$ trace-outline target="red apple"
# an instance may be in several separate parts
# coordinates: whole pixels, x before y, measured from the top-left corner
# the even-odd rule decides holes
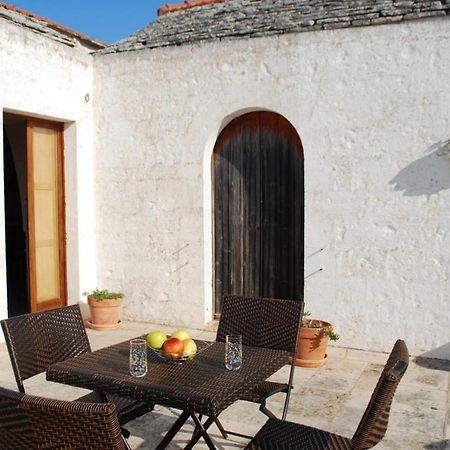
[[[175,337],[171,337],[164,342],[163,347],[163,351],[168,354],[178,354],[182,355],[183,354],[184,346],[183,342],[179,339]]]

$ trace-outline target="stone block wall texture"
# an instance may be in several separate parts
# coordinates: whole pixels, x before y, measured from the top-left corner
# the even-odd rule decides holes
[[[96,197],[98,284],[106,287],[119,283],[127,296],[123,312],[126,319],[158,321],[176,326],[201,326],[212,318],[211,185],[210,157],[219,131],[235,116],[255,108],[279,112],[293,124],[302,139],[305,157],[305,275],[324,269],[305,279],[305,302],[312,315],[333,322],[341,337],[338,345],[387,351],[398,337],[404,338],[414,354],[445,346],[449,340],[450,161],[448,147],[450,119],[448,77],[450,70],[450,29],[447,17],[418,21],[405,21],[398,24],[349,28],[238,39],[208,41],[169,47],[96,55],[94,64]]]

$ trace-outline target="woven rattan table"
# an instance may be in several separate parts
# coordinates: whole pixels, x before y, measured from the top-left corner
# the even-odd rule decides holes
[[[144,377],[138,378],[130,376],[128,371],[129,341],[121,343],[57,363],[49,367],[46,372],[47,380],[136,399],[149,401],[160,405],[177,408],[183,411],[179,417],[158,446],[157,450],[165,449],[189,417],[193,419],[198,431],[186,448],[190,450],[201,435],[210,449],[216,449],[206,431],[217,416],[225,409],[257,385],[266,379],[287,363],[287,352],[263,348],[243,347],[243,365],[238,371],[227,371],[224,366],[224,344],[219,342],[214,343],[192,360],[182,365],[167,364],[150,350],[148,352],[148,371]],[[208,417],[205,423],[201,423],[198,415],[204,415]]]

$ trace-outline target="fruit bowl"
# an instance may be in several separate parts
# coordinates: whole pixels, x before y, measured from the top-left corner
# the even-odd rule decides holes
[[[194,353],[188,355],[184,355],[175,353],[167,353],[160,349],[156,349],[149,347],[151,351],[155,354],[166,363],[176,365],[183,364],[189,361],[212,345],[212,342],[206,341],[195,340],[197,347],[197,351]]]

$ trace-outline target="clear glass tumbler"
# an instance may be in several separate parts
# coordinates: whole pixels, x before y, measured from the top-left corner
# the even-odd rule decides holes
[[[129,371],[131,375],[136,377],[140,377],[144,376],[147,372],[147,344],[145,339],[130,339],[129,364]]]
[[[225,345],[225,365],[226,369],[231,370],[236,370],[240,368],[242,364],[242,335],[227,335]]]

